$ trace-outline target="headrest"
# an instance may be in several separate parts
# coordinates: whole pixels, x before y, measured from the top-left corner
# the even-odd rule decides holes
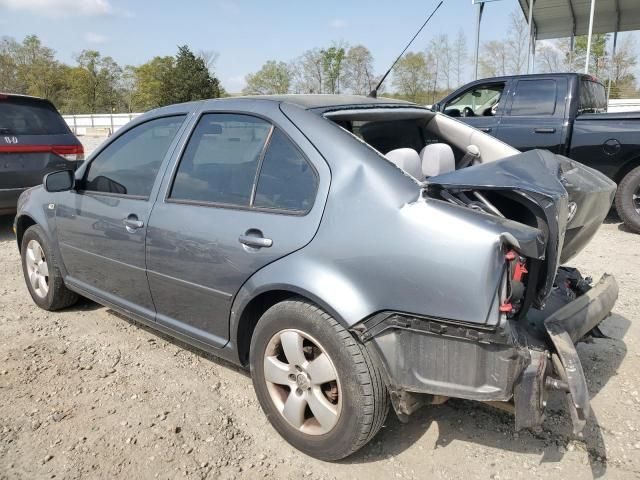
[[[388,152],[385,157],[390,161],[407,173],[420,181],[424,180],[422,173],[421,160],[416,150],[409,148],[399,148]]]
[[[440,143],[433,143],[425,146],[420,153],[421,165],[422,174],[426,177],[430,177],[453,171],[455,170],[455,160],[453,150],[448,144]]]

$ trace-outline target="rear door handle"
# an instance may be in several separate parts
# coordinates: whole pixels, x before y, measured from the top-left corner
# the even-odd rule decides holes
[[[492,128],[490,127],[482,127],[478,129],[481,130],[483,132],[487,133],[491,132]]]
[[[259,236],[244,234],[246,235],[240,235],[238,241],[243,244],[250,247],[259,248],[267,248],[272,247],[273,243],[272,239],[263,237],[264,236]]]
[[[535,128],[534,131],[536,133],[555,133],[556,129],[554,128]]]
[[[144,227],[144,222],[138,219],[138,218],[135,214],[131,214],[122,221],[126,229],[131,233]]]

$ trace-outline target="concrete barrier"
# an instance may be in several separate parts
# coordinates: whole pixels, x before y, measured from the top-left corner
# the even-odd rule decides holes
[[[613,113],[618,112],[640,111],[640,99],[611,99],[608,103],[608,111]]]
[[[63,115],[64,119],[74,133],[78,135],[109,136],[133,119],[142,113],[108,114],[91,114],[69,115]]]

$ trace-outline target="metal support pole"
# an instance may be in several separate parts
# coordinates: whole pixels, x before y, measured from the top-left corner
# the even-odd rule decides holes
[[[618,32],[614,32],[612,51],[612,54],[610,62],[609,71],[609,75],[607,91],[607,103],[608,103],[610,96],[612,79],[612,75],[613,67],[616,51],[617,42],[617,38]]]
[[[592,37],[593,23],[594,18],[595,0],[591,0],[589,27],[587,43],[587,47],[584,72],[585,74],[589,72],[589,66],[591,50]]]
[[[480,35],[481,21],[484,8],[484,2],[480,2],[482,3],[478,3],[477,18],[476,32],[475,53],[475,62],[474,79],[477,80],[478,78],[479,53],[480,43]]]
[[[532,60],[531,57],[533,38],[533,18],[534,0],[529,0],[529,13],[528,17],[529,31],[528,42],[527,69],[527,73],[530,73]]]
[[[573,70],[573,59],[574,55],[575,39],[575,31],[571,35],[570,39],[570,43],[569,64],[569,71],[572,72]]]
[[[532,62],[531,73],[535,73],[535,65],[536,51],[537,33],[537,29],[534,28],[533,32],[532,47],[531,55],[532,57]]]

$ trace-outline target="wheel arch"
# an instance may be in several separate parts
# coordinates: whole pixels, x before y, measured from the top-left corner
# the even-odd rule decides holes
[[[15,230],[16,238],[19,250],[21,250],[22,239],[27,229],[34,225],[38,224],[31,216],[26,214],[23,214],[16,218],[15,225]]]
[[[240,294],[235,303],[240,304],[232,309],[230,326],[232,337],[235,341],[239,362],[244,366],[248,365],[251,340],[256,327],[263,314],[271,307],[285,300],[292,299],[304,300],[314,304],[329,314],[339,323],[346,328],[350,327],[339,313],[326,302],[312,293],[291,285],[275,285],[270,287],[266,287],[257,292],[252,296]]]
[[[640,155],[639,155],[629,160],[625,163],[622,166],[614,176],[613,180],[618,184],[622,181],[627,174],[635,168],[640,166]]]

